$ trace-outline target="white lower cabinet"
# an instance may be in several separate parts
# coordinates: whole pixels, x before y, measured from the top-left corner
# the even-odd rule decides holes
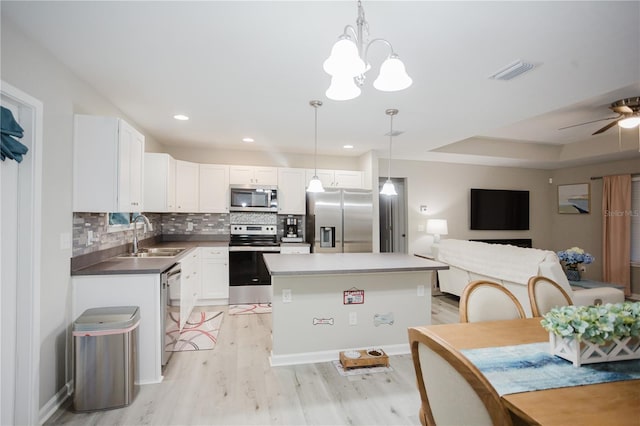
[[[182,330],[192,311],[198,300],[201,286],[201,280],[200,248],[195,248],[187,256],[180,261],[181,269],[180,302],[179,300],[180,310],[180,330]]]
[[[72,318],[74,322],[86,309],[101,307],[126,306],[138,306],[140,310],[140,324],[138,330],[138,348],[139,354],[136,377],[136,383],[143,384],[158,383],[162,381],[161,369],[162,355],[164,348],[163,333],[161,333],[161,315],[165,315],[161,305],[160,274],[102,275],[72,276]]]
[[[199,304],[208,305],[227,304],[229,295],[229,274],[228,247],[200,247],[201,255],[201,287]]]

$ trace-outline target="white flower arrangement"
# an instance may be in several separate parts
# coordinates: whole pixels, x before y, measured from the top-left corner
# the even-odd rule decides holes
[[[640,302],[623,302],[623,303],[599,305],[595,306],[566,306],[554,308],[542,317],[541,324],[544,329],[558,336],[602,345],[615,338],[620,339],[626,337],[640,337]]]

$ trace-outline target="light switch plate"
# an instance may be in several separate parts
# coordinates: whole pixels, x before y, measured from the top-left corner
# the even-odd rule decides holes
[[[292,301],[292,294],[291,289],[283,289],[282,292],[282,302],[285,303],[291,303]]]
[[[418,285],[417,288],[417,296],[424,296],[425,294],[425,286],[423,285]]]
[[[71,247],[71,233],[65,232],[60,234],[59,238],[60,248],[62,250],[70,249]]]

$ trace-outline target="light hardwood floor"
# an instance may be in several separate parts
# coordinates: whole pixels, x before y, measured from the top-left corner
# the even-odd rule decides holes
[[[226,306],[207,310],[223,310],[225,315],[216,347],[209,351],[174,353],[161,384],[144,385],[131,405],[124,408],[91,413],[73,413],[68,406],[57,412],[46,424],[55,425],[353,425],[420,425],[418,414],[420,403],[411,355],[390,356],[391,372],[344,377],[339,375],[332,363],[322,363],[270,368],[269,359],[271,344],[271,314],[227,315]],[[434,296],[432,300],[432,320],[433,324],[458,322],[457,300],[447,296]]]

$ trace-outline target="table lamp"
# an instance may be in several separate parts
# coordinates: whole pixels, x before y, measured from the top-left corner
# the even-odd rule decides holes
[[[434,243],[439,243],[441,235],[447,235],[448,231],[447,220],[443,219],[428,219],[426,227],[426,232],[434,235]]]

